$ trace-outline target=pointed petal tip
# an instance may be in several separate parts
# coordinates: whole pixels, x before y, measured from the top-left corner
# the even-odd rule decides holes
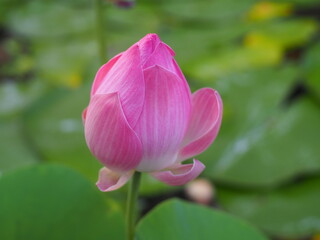
[[[96,92],[111,69],[117,62],[119,60],[123,53],[120,53],[114,57],[106,63],[100,67],[100,68],[96,74],[91,90],[90,96],[93,96]]]
[[[153,42],[162,44],[168,49],[172,56],[176,55],[175,54],[175,53],[172,48],[168,45],[166,43],[162,42],[161,38],[155,33],[150,33],[148,34],[139,41],[143,41],[141,40],[146,41],[151,41]]]
[[[99,178],[96,184],[100,191],[107,192],[116,190],[126,184],[131,177],[133,173],[133,171],[122,173],[118,173],[111,170],[105,167],[104,167],[100,169],[99,174]]]
[[[217,90],[213,89],[214,88],[205,87],[203,88],[202,88],[198,90],[195,92],[193,93],[196,94],[201,94],[199,93],[203,94],[207,93],[209,94],[213,94],[220,97],[220,96]]]
[[[167,45],[164,43],[160,41],[158,45],[157,43],[157,46],[148,58],[144,63],[143,68],[147,68],[156,64],[160,66],[173,72],[175,72],[177,71],[174,59],[173,57],[175,54],[171,48]],[[179,74],[178,72],[175,74]]]
[[[141,112],[144,100],[144,81],[143,74],[141,66],[140,51],[138,44],[134,44],[134,45],[124,52],[123,52],[121,56],[108,72],[107,75],[104,75],[102,70],[100,75],[104,76],[101,81],[101,83],[95,93],[98,94],[106,94],[114,92],[118,92],[120,97],[122,107],[125,115],[131,127],[135,126]],[[107,65],[105,70],[109,69]]]
[[[157,47],[161,41],[157,34],[153,34],[151,33],[149,34],[148,34],[144,37],[138,41],[136,45],[138,45],[140,49],[140,52],[143,65],[145,62],[154,51]]]
[[[199,90],[194,93],[200,95],[210,94],[207,96],[214,95],[214,99],[216,102],[217,106],[217,110],[219,117],[221,117],[223,109],[223,104],[222,99],[218,91],[214,89],[206,87],[206,88],[199,89]]]
[[[199,176],[204,169],[205,169],[205,165],[197,159],[193,159],[193,163],[189,164],[174,166],[173,168],[166,171],[153,172],[151,175],[160,181],[161,181],[169,185],[176,186],[183,185],[194,179]]]
[[[154,33],[150,33],[146,35],[146,36],[139,40],[138,45],[143,46],[153,46],[153,51],[154,49],[161,41],[160,37],[156,34]]]
[[[145,39],[153,41],[158,41],[159,40],[160,42],[160,37],[155,33],[150,33],[146,34],[146,36],[142,39]]]

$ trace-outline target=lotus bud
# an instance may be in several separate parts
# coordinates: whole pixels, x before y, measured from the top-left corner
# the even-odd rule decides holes
[[[222,117],[222,101],[217,91],[210,88],[203,88],[192,94],[185,78],[174,58],[175,52],[155,34],[149,34],[125,51],[117,55],[99,69],[95,77],[91,91],[90,103],[83,113],[83,118],[86,142],[91,152],[104,166],[100,171],[99,178],[97,185],[101,191],[111,191],[119,188],[127,182],[135,171],[145,172],[149,173],[155,178],[170,185],[182,185],[197,177],[205,168],[204,164],[193,158],[193,163],[181,164],[186,160],[201,153],[209,147],[216,137],[220,128]]]

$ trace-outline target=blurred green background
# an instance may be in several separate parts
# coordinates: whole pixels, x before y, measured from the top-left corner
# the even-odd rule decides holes
[[[274,239],[320,239],[320,200],[320,36],[319,32],[320,0],[277,0],[271,1],[241,0],[139,0],[131,9],[122,9],[106,1],[103,5],[105,31],[109,58],[126,49],[149,32],[155,32],[175,50],[177,60],[193,90],[206,86],[218,89],[224,102],[224,117],[220,134],[211,148],[197,158],[207,165],[202,177],[214,183],[215,192],[213,204],[219,208],[250,222]],[[88,103],[90,87],[99,64],[93,5],[91,1],[51,0],[1,0],[0,5],[0,233],[1,239],[26,239],[22,232],[35,228],[40,229],[31,239],[39,239],[46,233],[48,224],[55,229],[49,239],[100,239],[107,233],[117,235],[123,228],[123,207],[125,199],[125,189],[105,194],[98,191],[94,186],[100,165],[91,155],[84,141],[81,113]],[[174,196],[181,196],[184,188],[168,187],[144,175],[141,193],[141,208],[146,209],[159,200]],[[118,227],[104,226],[108,219],[115,223]],[[13,226],[17,218],[22,226],[19,231]],[[69,235],[80,229],[88,229],[76,235]],[[79,215],[69,216],[68,211]],[[66,219],[63,225],[59,219]]]

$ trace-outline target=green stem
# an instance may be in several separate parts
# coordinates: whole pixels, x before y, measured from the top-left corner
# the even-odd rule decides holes
[[[103,7],[102,0],[94,0],[95,20],[96,29],[96,33],[98,48],[100,63],[103,64],[105,63],[107,59],[106,55],[107,55],[106,43],[105,34],[104,22],[103,11]]]
[[[129,189],[127,199],[127,203],[126,222],[126,228],[127,240],[134,240],[135,231],[136,215],[136,205],[138,198],[138,192],[140,183],[141,173],[139,172],[135,172],[132,179]]]

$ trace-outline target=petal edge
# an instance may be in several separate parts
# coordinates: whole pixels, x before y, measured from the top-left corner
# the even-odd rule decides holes
[[[217,91],[209,88],[205,88],[199,90],[193,94],[192,98],[193,102],[193,106],[191,120],[186,134],[184,139],[184,143],[182,149],[180,150],[178,160],[182,161],[189,158],[201,153],[209,147],[215,139],[219,131],[222,119],[223,104],[220,96]]]
[[[185,184],[190,181],[198,177],[205,168],[205,165],[198,160],[194,159],[192,164],[186,164],[182,165],[180,164],[173,167],[173,168],[166,171],[165,171],[154,172],[150,174],[155,178],[169,185],[176,186]]]
[[[102,164],[115,171],[128,171],[133,169],[140,163],[142,156],[142,146],[140,140],[128,123],[124,115],[121,105],[118,93],[112,93],[110,94],[95,94],[91,100],[87,111],[85,125],[85,136],[87,144],[91,151]]]
[[[181,144],[186,131],[191,109],[191,104],[188,93],[186,92],[180,79],[173,73],[159,66],[156,65],[144,70],[146,91],[145,102],[142,113],[138,122],[134,129],[141,141],[143,148],[143,158],[137,168],[138,171],[147,172],[157,171],[172,165],[175,161]]]
[[[122,55],[122,53],[120,53],[108,61],[108,62],[101,66],[96,75],[94,81],[92,85],[91,92],[90,96],[91,95],[92,96],[94,95],[101,84],[104,78],[108,73],[111,69],[116,63]]]
[[[129,48],[129,49],[122,53],[121,57],[115,62],[105,75],[101,74],[102,78],[101,82],[95,93],[96,94],[105,94],[117,92],[119,96],[124,114],[130,126],[133,127],[135,126],[138,120],[142,110],[143,106],[145,93],[144,78],[141,66],[141,63],[139,46],[136,44]]]
[[[124,173],[120,173],[114,172],[109,169],[105,167],[102,167],[99,172],[99,176],[98,180],[96,184],[100,191],[107,192],[116,190],[126,184],[133,174],[133,171],[126,172]]]

